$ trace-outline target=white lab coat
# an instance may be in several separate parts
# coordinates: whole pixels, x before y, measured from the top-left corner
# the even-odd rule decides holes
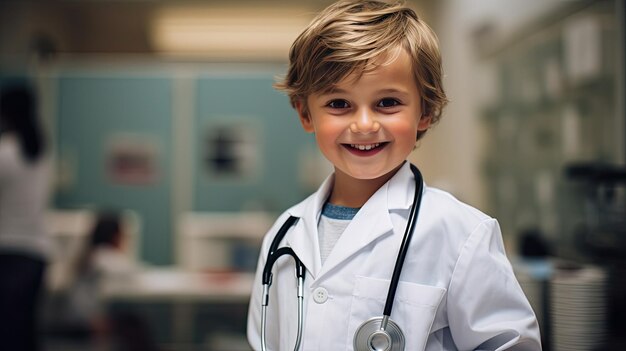
[[[459,201],[448,193],[425,186],[417,224],[406,259],[397,291],[391,317],[403,330],[406,341],[406,350],[540,350],[540,336],[536,318],[514,275],[510,264],[505,255],[499,226],[496,220]],[[301,218],[287,233],[280,246],[291,246],[307,268],[305,282],[305,316],[301,350],[352,350],[355,331],[365,320],[382,315],[389,284],[413,199],[415,180],[407,162],[397,174],[378,190],[357,213],[322,266],[318,244],[317,223],[333,181],[332,175],[325,181],[317,192],[281,215],[264,239],[251,298],[248,322],[248,339],[253,348],[260,349],[261,307],[262,284],[261,275],[269,246],[278,229],[290,215]],[[276,261],[270,295],[267,320],[267,342],[269,350],[293,350],[297,332],[297,299],[293,260],[285,256]],[[325,289],[328,299],[314,300],[313,295],[317,288]]]

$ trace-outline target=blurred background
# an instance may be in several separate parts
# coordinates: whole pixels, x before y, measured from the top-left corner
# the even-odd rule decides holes
[[[250,288],[261,238],[279,213],[313,192],[332,169],[316,149],[313,137],[303,132],[286,96],[271,88],[275,78],[286,71],[288,47],[313,16],[332,1],[320,0],[288,1],[88,0],[16,1],[0,1],[0,89],[26,83],[34,87],[53,166],[45,228],[54,244],[45,279],[38,329],[44,350],[246,350],[245,321]],[[623,350],[625,329],[626,219],[625,6],[622,0],[428,0],[408,2],[439,34],[445,74],[444,86],[451,100],[439,125],[428,133],[410,159],[420,167],[428,184],[445,190],[500,220],[508,255],[540,321],[546,350]],[[93,235],[104,212],[115,212],[121,234],[93,280],[82,323],[66,316],[80,285],[81,270],[76,268],[94,245]]]

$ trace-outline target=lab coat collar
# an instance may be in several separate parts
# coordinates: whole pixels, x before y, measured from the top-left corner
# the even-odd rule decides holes
[[[334,181],[333,175],[329,176],[322,184],[318,190],[306,200],[289,210],[289,214],[300,218],[294,229],[287,234],[286,240],[307,268],[313,279],[317,279],[337,266],[354,254],[382,236],[394,234],[393,227],[389,213],[390,210],[409,209],[412,203],[415,184],[409,163],[405,163],[395,175],[377,191],[372,196],[358,212],[339,239],[322,268],[321,263],[318,235],[318,223],[322,208],[328,197]]]
[[[388,182],[388,190],[387,194],[388,208],[390,210],[402,210],[409,209],[413,203],[415,187],[415,178],[410,168],[410,164],[407,160],[398,171]]]

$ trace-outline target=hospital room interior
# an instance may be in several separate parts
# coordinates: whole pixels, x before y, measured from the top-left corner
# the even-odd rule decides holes
[[[217,351],[252,350],[246,338],[246,317],[262,238],[280,213],[313,193],[334,169],[318,150],[314,136],[304,132],[287,96],[272,86],[286,71],[290,44],[317,13],[333,1],[173,0],[25,1],[0,1],[0,91],[22,83],[33,88],[52,163],[44,230],[55,246],[47,265],[36,318],[38,343],[44,351],[106,350]],[[498,220],[509,260],[539,322],[544,350],[626,350],[626,116],[625,3],[620,0],[415,0],[407,2],[438,34],[443,61],[444,87],[450,100],[439,123],[420,140],[408,159],[420,168],[426,184],[440,188]],[[100,276],[89,293],[74,290],[97,222],[109,219],[118,223],[116,252],[108,256],[112,274]]]

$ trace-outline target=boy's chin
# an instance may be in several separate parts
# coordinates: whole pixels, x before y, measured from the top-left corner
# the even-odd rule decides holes
[[[335,166],[335,172],[340,172],[347,176],[356,180],[364,180],[362,181],[374,180],[387,179],[394,175],[400,167],[401,165],[396,166],[398,167],[391,167],[375,169],[364,167],[357,167],[343,171],[336,168]]]

